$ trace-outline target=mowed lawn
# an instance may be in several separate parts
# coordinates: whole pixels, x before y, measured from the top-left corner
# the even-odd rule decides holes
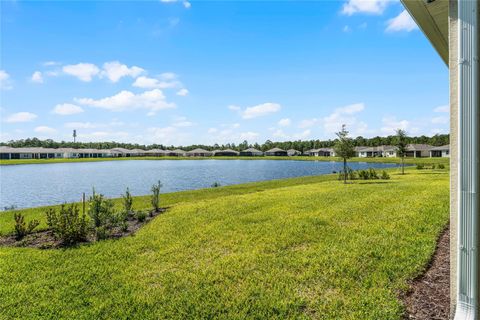
[[[251,319],[277,318],[356,319],[400,319],[404,310],[397,296],[407,288],[405,283],[423,271],[434,250],[437,237],[448,222],[449,200],[448,171],[407,169],[407,175],[392,174],[392,180],[356,182],[348,185],[323,177],[301,178],[171,194],[163,196],[170,209],[147,225],[134,236],[61,250],[44,250],[25,248],[0,248],[0,319],[62,319],[181,319],[196,318]],[[0,227],[3,233],[9,232],[11,225],[4,222],[12,213],[0,213]],[[41,209],[27,211],[29,218],[40,215]],[[137,206],[146,205],[144,198],[137,201]]]

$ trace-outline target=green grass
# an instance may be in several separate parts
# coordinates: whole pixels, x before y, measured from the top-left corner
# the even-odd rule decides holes
[[[38,164],[58,163],[81,162],[115,161],[130,160],[213,160],[277,160],[286,160],[309,161],[342,161],[342,158],[332,157],[312,157],[306,156],[284,157],[267,156],[265,157],[241,157],[236,157],[132,157],[110,158],[92,158],[70,159],[24,159],[4,160],[0,160],[0,165]],[[411,164],[423,164],[440,163],[448,165],[449,161],[449,158],[406,158],[404,163]],[[393,163],[400,163],[400,158],[352,158],[348,161],[370,162]]]
[[[449,208],[449,183],[447,171],[408,169],[406,175],[393,174],[389,181],[367,181],[344,185],[328,176],[300,178],[176,193],[164,195],[162,200],[171,207],[165,214],[157,217],[134,236],[61,250],[42,250],[27,248],[0,248],[0,318],[111,319],[212,318],[235,319],[293,318],[342,319],[401,319],[403,308],[397,297],[406,287],[406,281],[421,273],[433,253],[438,235],[448,222]],[[41,216],[41,209],[22,210],[31,218]],[[136,198],[136,207],[145,206],[145,198]],[[1,229],[7,233],[11,226]],[[0,214],[10,216],[11,212]]]

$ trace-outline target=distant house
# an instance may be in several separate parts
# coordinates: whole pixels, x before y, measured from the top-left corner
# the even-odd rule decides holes
[[[326,157],[335,156],[335,153],[333,149],[331,148],[321,148],[317,149],[312,149],[306,152],[310,156],[322,157]]]
[[[213,153],[213,156],[238,156],[239,154],[239,152],[231,149],[226,149],[224,150],[215,150],[211,153]]]
[[[395,157],[396,155],[396,147],[387,145],[381,145],[383,146],[369,147],[361,146],[355,147],[355,152],[357,157]]]
[[[177,149],[173,150],[165,150],[165,155],[167,156],[171,156],[182,157],[186,156],[186,151],[185,151],[181,149]]]
[[[302,154],[300,151],[294,149],[291,149],[287,150],[287,155],[290,156],[298,156]]]
[[[110,149],[111,154],[116,157],[128,157],[132,156],[132,154],[131,150],[123,148],[117,147],[119,148],[114,148]]]
[[[145,151],[145,155],[150,156],[165,156],[166,152],[165,150],[157,149],[153,149]]]
[[[133,156],[144,156],[146,155],[146,151],[142,149],[135,149],[131,150],[132,157]]]
[[[273,148],[265,152],[265,155],[268,156],[288,156],[287,150],[286,152],[285,150],[278,148]]]
[[[412,157],[416,158],[421,157],[429,157],[430,155],[430,151],[433,147],[429,145],[423,144],[408,144],[407,147],[406,157]]]
[[[264,154],[263,152],[254,148],[249,148],[240,152],[240,156],[263,156]]]
[[[450,146],[448,145],[443,145],[445,146],[433,147],[430,151],[430,157],[450,157]]]
[[[212,152],[199,148],[186,152],[186,156],[193,157],[203,157],[212,156],[213,154]]]

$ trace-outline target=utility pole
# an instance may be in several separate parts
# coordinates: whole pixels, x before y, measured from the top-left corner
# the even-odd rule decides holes
[[[74,129],[73,132],[73,140],[74,144],[76,142],[77,132],[76,134],[76,129]]]

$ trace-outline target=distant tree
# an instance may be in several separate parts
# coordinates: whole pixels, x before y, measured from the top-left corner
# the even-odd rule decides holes
[[[402,176],[404,173],[404,159],[406,155],[407,149],[407,135],[405,131],[401,129],[397,129],[396,132],[396,138],[395,145],[397,149],[397,153],[398,155],[401,159],[401,168]]]
[[[334,146],[335,154],[339,157],[343,158],[343,163],[344,171],[343,169],[344,182],[346,185],[347,177],[347,160],[355,155],[353,140],[347,136],[349,132],[346,129],[345,123],[342,127],[341,131],[336,133],[338,138]]]

